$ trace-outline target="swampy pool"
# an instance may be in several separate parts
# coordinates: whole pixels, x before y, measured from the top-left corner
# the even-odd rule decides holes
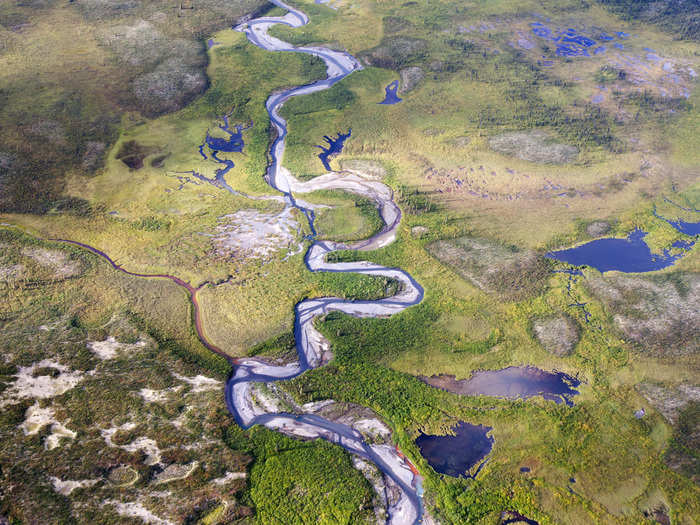
[[[455,435],[430,435],[421,433],[415,441],[421,453],[436,472],[455,477],[472,477],[468,472],[489,454],[495,440],[488,434],[493,428],[481,425],[474,425],[467,422],[461,421],[452,429]]]
[[[668,219],[660,215],[658,215],[655,209],[653,213],[655,217],[664,221],[671,226],[677,231],[685,235],[691,236],[695,236],[700,235],[700,222],[693,222],[685,221],[679,218],[675,220]]]
[[[432,386],[446,390],[453,393],[464,395],[482,395],[514,399],[541,396],[545,399],[554,401],[558,404],[564,402],[568,407],[573,405],[571,398],[579,393],[576,389],[580,384],[579,380],[565,373],[556,371],[550,372],[531,366],[517,367],[513,366],[498,370],[487,370],[477,371],[467,380],[456,380],[454,376],[446,375],[419,378]]]

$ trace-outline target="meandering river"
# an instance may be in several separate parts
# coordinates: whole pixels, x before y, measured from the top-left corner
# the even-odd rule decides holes
[[[374,301],[352,301],[329,297],[304,300],[296,305],[294,329],[299,362],[285,366],[274,366],[255,359],[237,359],[235,372],[226,385],[226,402],[237,423],[245,428],[258,424],[304,438],[319,437],[338,444],[350,452],[371,461],[401,489],[401,498],[388,508],[389,522],[396,525],[421,522],[420,477],[397,449],[383,445],[373,445],[365,441],[361,433],[347,425],[336,423],[311,414],[301,415],[268,411],[255,402],[252,390],[256,382],[273,382],[287,380],[326,363],[330,358],[330,344],[313,325],[314,318],[335,311],[359,317],[390,316],[420,302],[423,297],[423,289],[407,272],[366,262],[326,263],[326,254],[339,249],[373,250],[393,242],[401,217],[400,210],[393,200],[393,193],[386,185],[357,175],[331,172],[305,182],[298,181],[283,165],[288,125],[280,114],[281,107],[290,98],[327,89],[361,67],[360,63],[348,53],[320,47],[295,47],[268,34],[269,29],[277,23],[299,28],[309,22],[306,15],[279,0],[271,0],[274,4],[289,11],[282,17],[261,17],[239,25],[235,29],[244,33],[252,44],[269,51],[307,53],[322,59],[327,66],[327,78],[315,82],[274,93],[267,100],[266,107],[276,134],[270,150],[271,161],[265,176],[267,183],[284,195],[288,206],[293,206],[304,212],[310,222],[311,230],[315,231],[313,210],[295,199],[293,195],[324,189],[338,189],[360,194],[375,201],[385,225],[382,230],[370,239],[350,244],[315,241],[306,253],[305,262],[310,271],[344,272],[387,277],[400,281],[399,292],[394,296]]]
[[[277,200],[302,211],[308,219],[311,230],[315,237],[313,206],[295,198],[293,194],[306,193],[326,189],[346,190],[374,200],[385,226],[369,239],[348,244],[326,241],[314,241],[306,253],[305,264],[311,272],[343,272],[386,277],[399,281],[398,294],[375,301],[352,301],[334,297],[308,299],[296,304],[294,330],[298,356],[298,362],[283,366],[275,366],[253,358],[233,359],[208,340],[203,330],[197,293],[205,284],[196,288],[176,276],[164,274],[146,274],[129,271],[118,264],[103,251],[81,242],[64,239],[49,239],[79,246],[105,259],[114,269],[136,277],[169,279],[186,290],[193,305],[195,328],[202,343],[210,350],[227,358],[235,368],[226,385],[225,394],[227,407],[239,425],[246,429],[259,424],[303,439],[321,438],[340,445],[348,451],[373,463],[390,480],[400,493],[399,498],[387,498],[388,523],[392,525],[408,525],[422,522],[421,478],[415,468],[396,447],[368,443],[360,432],[351,426],[334,422],[313,414],[298,414],[272,411],[256,401],[254,391],[255,383],[269,383],[293,379],[308,370],[326,364],[331,358],[329,343],[312,323],[316,317],[335,311],[359,317],[391,316],[419,303],[423,297],[423,289],[406,271],[366,262],[326,263],[326,255],[339,249],[374,250],[394,242],[401,217],[401,211],[394,201],[391,189],[380,182],[354,174],[330,172],[306,182],[300,182],[282,165],[287,133],[286,121],[279,114],[280,108],[291,97],[308,94],[327,89],[353,72],[362,68],[359,62],[347,53],[320,47],[295,47],[269,35],[267,30],[277,23],[299,28],[309,22],[306,15],[279,0],[269,0],[274,4],[288,11],[283,17],[259,17],[233,28],[246,34],[251,43],[267,51],[308,53],[321,58],[327,66],[327,78],[305,85],[273,93],[266,102],[266,107],[277,136],[270,147],[271,161],[265,175],[266,182],[283,195],[249,196],[235,191],[224,180],[225,169],[217,171],[217,179],[208,179],[193,171],[193,175],[232,193],[253,199]],[[237,128],[235,133],[228,131],[232,141],[239,138],[241,129]],[[232,143],[231,148],[238,148],[238,142]],[[226,131],[230,125],[225,121]]]

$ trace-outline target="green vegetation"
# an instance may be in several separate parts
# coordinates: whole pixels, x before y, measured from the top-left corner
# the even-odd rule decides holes
[[[644,23],[652,3],[567,1],[481,2],[339,2],[338,10],[299,0],[312,22],[303,28],[275,27],[271,33],[295,44],[326,42],[362,57],[369,65],[328,90],[290,100],[282,110],[290,125],[284,165],[301,179],[325,173],[317,155],[322,136],[353,129],[334,166],[368,172],[391,186],[404,215],[396,243],[375,252],[337,252],[330,261],[368,260],[408,271],[425,289],[424,302],[388,319],[358,319],[332,312],[316,323],[332,344],[333,362],[281,386],[299,402],[333,399],[372,408],[393,430],[393,440],[425,476],[426,510],[444,523],[495,523],[503,510],[513,509],[540,523],[644,523],[659,513],[677,524],[695,523],[698,513],[697,403],[687,404],[670,420],[639,385],[657,385],[672,404],[684,389],[697,388],[697,247],[673,267],[652,276],[601,275],[589,268],[573,281],[540,255],[603,235],[622,237],[639,226],[655,254],[687,237],[651,214],[694,221],[696,216],[663,200],[698,208],[699,90],[683,73],[689,96],[660,96],[664,62],[700,71],[693,10],[680,17],[681,2],[653,2],[663,31]],[[359,523],[373,520],[372,489],[341,448],[322,442],[301,442],[263,428],[242,431],[226,413],[221,385],[199,393],[182,377],[228,378],[230,362],[204,348],[193,330],[192,309],[185,291],[168,280],[129,277],[84,250],[39,238],[68,238],[94,245],[131,272],[172,274],[198,287],[204,332],[229,354],[285,362],[294,359],[293,307],[306,297],[379,298],[396,292],[396,282],[359,275],[309,272],[303,262],[308,227],[299,213],[291,213],[293,236],[262,257],[219,248],[238,233],[237,212],[279,218],[282,205],[239,197],[193,177],[191,169],[211,178],[220,165],[202,159],[197,150],[222,115],[246,125],[244,153],[221,154],[236,164],[225,179],[233,189],[254,195],[271,193],[263,180],[271,131],[263,103],[271,91],[323,77],[324,63],[308,55],[263,52],[226,27],[260,3],[208,0],[175,11],[161,2],[74,3],[28,2],[0,6],[0,151],[0,218],[11,226],[0,230],[0,354],[0,398],[11,399],[0,412],[0,514],[18,522],[118,523],[126,519],[109,500],[138,504],[172,522]],[[466,379],[474,370],[523,365],[567,372],[584,381],[571,409],[539,398],[518,401],[453,395],[423,384],[416,375],[449,374]],[[552,51],[539,46],[530,54],[514,43],[514,34],[528,34],[533,11],[564,27],[573,19],[587,27],[631,32],[624,52],[636,57],[648,45],[664,57],[636,88],[633,65],[610,65],[608,55],[540,63]],[[494,427],[495,448],[476,480],[446,478],[432,470],[413,442],[419,432],[446,433],[459,419]],[[382,227],[374,203],[351,194],[323,191],[301,197],[331,207],[317,212],[319,238],[346,241],[365,238]],[[42,399],[18,396],[16,376],[25,368],[48,384],[77,377],[77,386]],[[387,83],[406,76],[407,66],[421,71],[401,104],[379,107]],[[52,479],[95,482],[61,496]],[[157,475],[172,465],[191,474],[156,486]],[[151,463],[148,447],[128,447],[141,438],[156,442],[162,465]],[[51,411],[52,420],[32,432],[34,410]],[[535,138],[536,156],[522,155],[523,137]],[[89,344],[98,342],[117,355],[103,360]],[[601,84],[607,89],[603,103],[590,102]],[[204,39],[218,42],[204,55]]]
[[[187,296],[172,283],[124,276],[93,256],[68,246],[41,242],[7,230],[0,230],[3,253],[0,268],[19,263],[24,265],[23,278],[0,283],[7,298],[0,310],[2,363],[0,375],[4,405],[0,419],[0,483],[11,488],[0,496],[0,512],[12,522],[75,523],[122,523],[126,518],[112,502],[140,504],[157,517],[179,523],[199,520],[216,524],[249,519],[255,511],[262,524],[272,513],[316,517],[315,509],[322,508],[328,523],[366,523],[373,491],[340,447],[320,442],[301,443],[260,427],[245,433],[231,421],[224,404],[223,383],[199,393],[180,378],[202,374],[224,380],[231,371],[226,362],[206,351],[192,335]],[[22,254],[29,248],[52,249],[80,262],[84,272],[76,278],[43,282],[42,266]],[[38,400],[13,388],[19,370],[46,359],[53,364],[34,367],[32,375],[50,385],[68,375],[80,377],[76,386]],[[162,468],[191,465],[195,460],[199,464],[185,478],[157,485],[154,480]],[[116,342],[114,357],[100,358],[88,345],[111,340]],[[35,428],[27,426],[32,407],[48,410],[49,419]],[[89,489],[79,487],[63,496],[61,481],[95,481]],[[294,480],[298,481],[291,500],[281,490]],[[151,439],[158,449],[135,445]],[[224,483],[214,483],[229,473],[239,473]],[[171,491],[172,499],[157,496],[161,490]],[[58,435],[57,422],[71,432]],[[151,454],[156,454],[161,465],[150,462]],[[108,442],[104,431],[112,432]],[[48,445],[55,438],[59,446]],[[284,469],[271,468],[280,463]]]
[[[141,114],[152,116],[180,109],[204,91],[208,83],[204,72],[206,61],[202,39],[213,32],[230,26],[243,15],[263,6],[259,0],[203,0],[193,9],[173,9],[172,3],[165,0],[149,1],[125,1],[111,2],[85,1],[60,5],[55,2],[4,3],[0,8],[0,80],[3,103],[0,110],[0,159],[3,186],[0,192],[0,211],[45,213],[55,207],[66,187],[66,176],[75,172],[89,177],[103,167],[106,153],[115,142],[125,121],[142,122]]]
[[[354,468],[348,455],[337,447],[325,442],[304,446],[292,441],[291,449],[285,450],[265,460],[257,462],[251,472],[251,496],[257,511],[256,519],[263,524],[292,523],[318,523],[330,525],[341,523],[372,523],[374,518],[371,502],[369,482]],[[344,479],[347,484],[344,491],[337,491],[338,478]]]
[[[600,3],[607,7],[613,12],[633,21],[651,22],[671,32],[681,38],[700,41],[700,7],[696,3],[679,0],[666,0],[659,2],[651,0],[599,0]]]
[[[338,241],[349,241],[365,239],[370,237],[381,229],[383,223],[374,202],[366,198],[340,192],[324,190],[311,193],[303,196],[304,200],[315,203],[321,203],[330,207],[319,209],[316,213],[315,227],[320,238]]]
[[[678,423],[674,430],[666,456],[666,462],[675,469],[681,472],[697,483],[700,479],[700,438],[697,431],[698,421],[700,421],[700,403],[696,402],[691,402],[680,414]]]

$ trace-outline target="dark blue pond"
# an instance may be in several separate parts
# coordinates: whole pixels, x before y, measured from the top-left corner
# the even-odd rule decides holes
[[[602,272],[611,271],[618,271],[631,273],[655,271],[671,266],[689,250],[695,244],[691,242],[685,242],[681,245],[675,242],[673,247],[681,251],[672,255],[669,250],[664,250],[664,254],[653,254],[643,238],[648,234],[639,229],[635,229],[627,238],[604,238],[591,241],[573,248],[547,253],[547,257],[571,264],[575,266],[590,266]]]
[[[415,442],[423,456],[434,470],[439,473],[455,477],[473,477],[468,472],[489,454],[495,440],[488,434],[493,428],[481,425],[474,425],[461,421],[452,430],[456,435],[429,435],[421,433]],[[479,473],[482,463],[474,476]]]
[[[245,144],[242,135],[243,131],[252,127],[252,122],[245,126],[241,125],[231,126],[227,115],[220,118],[224,124],[218,124],[218,128],[226,134],[226,137],[220,137],[212,136],[208,129],[203,143],[198,146],[198,151],[203,160],[212,160],[222,166],[215,170],[215,176],[212,180],[196,170],[192,170],[179,173],[189,173],[197,179],[203,182],[214,184],[215,186],[224,188],[231,192],[235,191],[226,183],[225,176],[236,164],[231,160],[219,158],[219,153],[239,153],[243,151]]]
[[[395,80],[387,85],[385,89],[385,99],[378,104],[392,105],[402,101],[398,96],[397,91],[398,93],[399,81]]]
[[[242,152],[244,148],[244,141],[242,135],[243,127],[239,125],[231,129],[229,122],[228,117],[224,115],[223,120],[224,124],[217,126],[229,136],[225,138],[212,137],[208,131],[204,142],[212,151],[219,152]]]
[[[324,167],[327,171],[333,171],[330,166],[329,162],[330,158],[342,152],[345,142],[351,135],[351,130],[350,128],[346,134],[339,132],[336,138],[333,138],[328,136],[324,136],[324,139],[328,145],[327,147],[319,145],[315,146],[323,150],[318,156],[322,162]]]
[[[580,381],[573,377],[562,372],[550,372],[530,366],[524,367],[509,367],[499,370],[490,370],[476,371],[465,385],[465,389],[469,391],[470,395],[482,395],[512,398],[525,398],[540,396],[548,400],[554,401],[558,404],[563,402],[568,406],[574,406],[570,398],[580,393],[574,388],[580,386]]]

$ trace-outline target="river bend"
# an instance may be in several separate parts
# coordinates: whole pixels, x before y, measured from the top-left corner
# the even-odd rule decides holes
[[[384,222],[382,230],[369,239],[347,244],[328,241],[314,241],[304,258],[309,271],[344,272],[386,277],[399,281],[399,292],[393,296],[374,301],[352,301],[334,297],[308,299],[296,304],[294,330],[299,362],[283,366],[274,366],[257,359],[238,359],[232,376],[226,384],[226,402],[237,423],[245,429],[257,424],[303,438],[322,438],[340,445],[348,451],[372,462],[401,490],[400,498],[388,507],[388,524],[397,525],[420,523],[422,516],[420,477],[415,469],[395,447],[369,444],[359,432],[350,426],[325,419],[313,414],[296,414],[270,411],[254,401],[253,390],[256,382],[268,383],[291,379],[310,369],[325,365],[331,359],[330,344],[313,325],[314,318],[335,311],[358,317],[380,317],[391,316],[419,303],[423,297],[423,289],[406,271],[366,262],[328,263],[325,256],[338,249],[375,250],[394,242],[401,217],[401,211],[394,201],[391,189],[380,182],[355,174],[331,172],[305,182],[298,180],[282,165],[288,125],[280,113],[281,106],[290,98],[327,89],[353,72],[363,68],[357,59],[346,52],[332,50],[322,47],[295,47],[268,34],[269,28],[277,24],[300,27],[308,23],[308,16],[279,0],[270,0],[274,4],[288,11],[284,16],[256,18],[233,28],[244,33],[252,44],[269,51],[307,53],[322,59],[327,66],[327,77],[312,83],[273,93],[265,104],[276,135],[270,149],[270,161],[265,179],[270,186],[283,194],[287,205],[300,209],[308,218],[311,230],[315,234],[313,208],[295,199],[294,195],[325,189],[347,191],[367,197],[374,201]]]

